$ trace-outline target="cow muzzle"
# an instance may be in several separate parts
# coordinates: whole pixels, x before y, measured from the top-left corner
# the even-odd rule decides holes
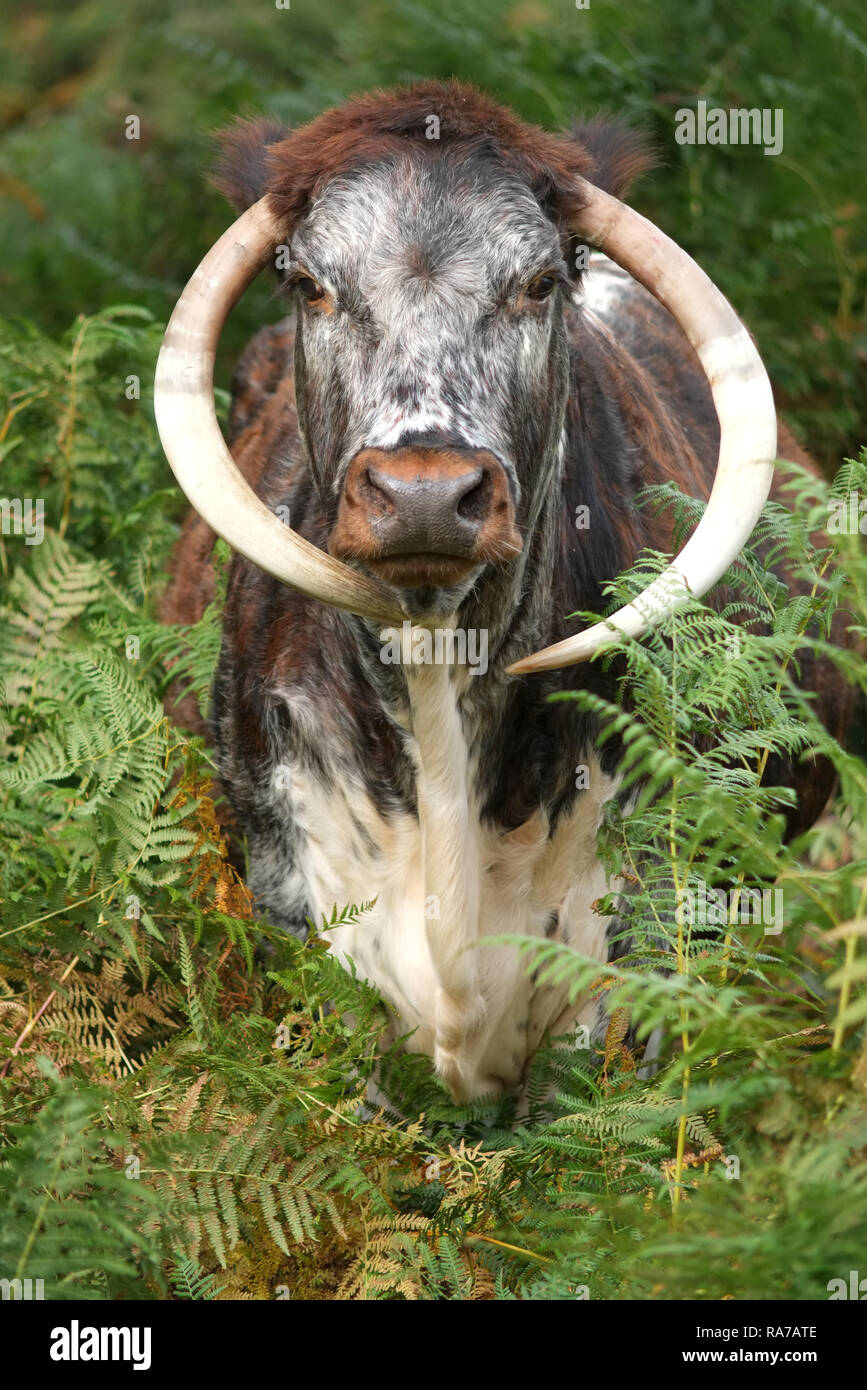
[[[501,462],[489,451],[412,446],[392,449],[366,448],[353,457],[346,474],[338,515],[327,547],[334,558],[359,563],[385,582],[401,588],[455,586],[483,566],[513,559],[522,549],[509,482]]]

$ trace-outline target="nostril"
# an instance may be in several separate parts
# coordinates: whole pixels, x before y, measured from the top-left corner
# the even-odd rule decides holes
[[[369,502],[374,502],[381,507],[384,500],[392,509],[394,505],[394,482],[373,466],[368,466],[361,476],[361,490]]]
[[[479,470],[481,475],[476,482],[471,482],[468,488],[458,501],[456,510],[459,518],[466,521],[480,525],[484,521],[489,509],[490,503],[491,485],[488,473],[483,470]]]

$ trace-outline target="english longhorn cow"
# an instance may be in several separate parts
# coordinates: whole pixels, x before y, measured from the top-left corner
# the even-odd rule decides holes
[[[329,935],[332,949],[376,985],[394,1010],[391,1037],[409,1033],[459,1101],[519,1085],[539,1040],[586,1022],[599,1037],[602,1006],[536,986],[508,946],[474,947],[479,938],[509,932],[559,938],[605,961],[613,924],[592,907],[610,889],[594,848],[604,802],[617,794],[617,747],[598,751],[594,721],[545,698],[556,689],[590,688],[614,698],[616,675],[584,663],[611,638],[604,623],[574,636],[568,613],[604,608],[603,587],[648,546],[671,552],[671,521],[635,509],[639,489],[668,479],[709,504],[695,533],[663,577],[609,621],[636,636],[687,592],[705,594],[742,549],[771,487],[777,423],[768,381],[750,337],[720,293],[682,250],[618,198],[647,161],[638,139],[616,124],[595,122],[558,136],[528,125],[474,89],[452,80],[361,96],[288,134],[269,121],[241,121],[224,136],[218,184],[242,214],[197,270],[171,318],[157,373],[156,414],[168,458],[193,505],[162,612],[167,621],[194,621],[213,592],[210,552],[215,531],[235,547],[211,717],[223,786],[249,843],[250,889],[271,921],[298,935],[338,904],[374,904]],[[215,420],[211,374],[218,336],[231,305],[265,263],[273,262],[295,314],[259,332],[234,376],[229,454]],[[831,789],[826,769],[798,773],[800,824],[814,820]],[[484,634],[486,660],[461,664],[454,656],[471,636]],[[442,662],[406,659],[446,635]],[[823,695],[829,725],[839,724],[841,707],[833,689]],[[576,507],[589,508],[587,529],[575,529]],[[576,766],[590,768],[587,789],[576,787]],[[783,453],[804,459],[784,431]]]

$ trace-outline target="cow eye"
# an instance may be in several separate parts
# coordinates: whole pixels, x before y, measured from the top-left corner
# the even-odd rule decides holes
[[[293,282],[305,299],[310,303],[314,303],[323,298],[325,293],[323,287],[310,276],[303,275],[296,278]]]
[[[538,301],[543,300],[549,296],[555,288],[557,281],[555,274],[543,273],[535,278],[527,287],[526,292],[531,299]]]

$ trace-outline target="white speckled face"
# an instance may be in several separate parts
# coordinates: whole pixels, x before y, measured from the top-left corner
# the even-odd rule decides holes
[[[481,154],[460,164],[443,159],[391,159],[330,182],[292,238],[288,279],[309,278],[322,288],[322,298],[309,304],[301,298],[298,375],[302,422],[321,494],[332,520],[348,463],[362,448],[388,448],[425,438],[460,448],[490,450],[506,468],[516,507],[534,490],[543,458],[551,457],[550,422],[560,417],[567,387],[565,346],[562,341],[562,296],[572,294],[558,234],[527,186]]]

